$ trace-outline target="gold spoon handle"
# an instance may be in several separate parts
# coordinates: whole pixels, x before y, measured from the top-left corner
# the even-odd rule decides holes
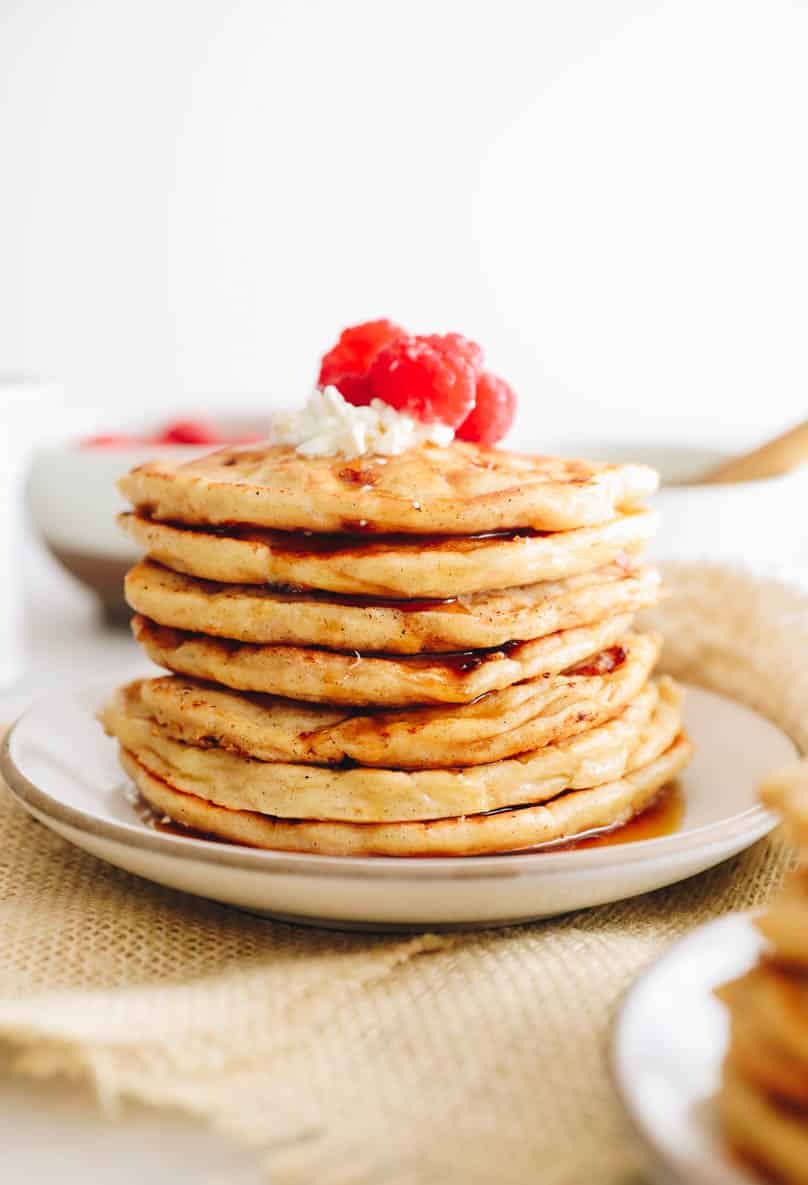
[[[808,419],[777,438],[753,451],[723,463],[703,476],[700,480],[705,483],[722,483],[752,480],[780,475],[808,462]]]

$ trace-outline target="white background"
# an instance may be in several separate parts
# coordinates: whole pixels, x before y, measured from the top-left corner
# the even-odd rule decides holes
[[[808,384],[808,153],[808,5],[790,0],[522,0],[338,0],[0,0],[0,372],[27,370],[62,380],[73,403],[123,409],[226,403],[258,406],[299,397],[312,381],[319,355],[344,323],[386,314],[419,330],[458,328],[478,338],[521,395],[521,422],[534,439],[570,430],[646,437],[762,435],[805,415]]]
[[[98,405],[110,425],[142,408],[161,414],[197,404],[264,407],[300,397],[314,378],[318,357],[346,322],[386,314],[419,330],[459,329],[483,341],[491,361],[521,393],[520,428],[535,441],[569,436],[754,440],[808,414],[808,119],[808,4],[789,0],[59,0],[0,0],[0,374],[28,371],[62,381],[74,406]],[[70,1085],[38,1090],[2,1079],[0,1133],[11,1177],[83,1183],[89,1162],[98,1180],[253,1181],[253,1157],[171,1129],[164,1114],[109,1128]],[[45,683],[124,677],[136,654],[124,636],[100,635],[83,594],[40,569],[31,584],[33,668],[2,708],[6,719]]]

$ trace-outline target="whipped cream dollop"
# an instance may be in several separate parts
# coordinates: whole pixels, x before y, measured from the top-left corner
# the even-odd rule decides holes
[[[327,386],[313,392],[304,406],[297,410],[276,414],[271,421],[270,432],[273,443],[292,445],[303,455],[312,456],[340,455],[350,458],[367,454],[396,455],[420,444],[429,443],[445,448],[454,438],[454,429],[442,423],[423,423],[376,399],[368,406],[354,406],[346,401],[336,387]]]

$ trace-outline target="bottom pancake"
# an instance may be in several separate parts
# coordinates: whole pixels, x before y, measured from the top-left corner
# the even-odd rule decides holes
[[[565,793],[547,803],[483,814],[414,822],[386,823],[352,823],[323,820],[293,820],[217,806],[195,795],[179,791],[165,779],[154,776],[127,750],[121,747],[121,764],[151,806],[180,824],[250,847],[344,856],[465,856],[514,851],[573,837],[586,831],[620,825],[647,808],[662,787],[681,772],[691,755],[691,745],[683,732],[661,756],[621,779],[589,789]]]

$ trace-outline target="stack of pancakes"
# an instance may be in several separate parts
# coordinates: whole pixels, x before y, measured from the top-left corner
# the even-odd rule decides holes
[[[725,1061],[719,1104],[723,1126],[733,1146],[770,1178],[798,1185],[808,1185],[808,766],[804,763],[770,780],[763,788],[764,801],[782,813],[795,835],[800,861],[774,905],[756,923],[768,942],[765,954],[752,971],[720,989],[718,995],[730,1009],[730,1047]]]
[[[645,808],[687,761],[690,746],[681,729],[679,689],[668,679],[652,680],[659,639],[632,630],[634,612],[658,600],[659,575],[637,559],[655,524],[643,502],[656,486],[655,474],[642,466],[611,466],[515,454],[458,442],[447,448],[425,445],[396,456],[310,457],[284,445],[222,451],[186,464],[148,463],[122,478],[121,487],[135,509],[122,523],[149,555],[128,574],[126,589],[135,635],[151,658],[174,675],[137,682],[121,690],[102,715],[105,728],[120,741],[123,765],[153,808],[192,828],[253,846],[334,854],[459,855],[522,849],[619,824]]]

